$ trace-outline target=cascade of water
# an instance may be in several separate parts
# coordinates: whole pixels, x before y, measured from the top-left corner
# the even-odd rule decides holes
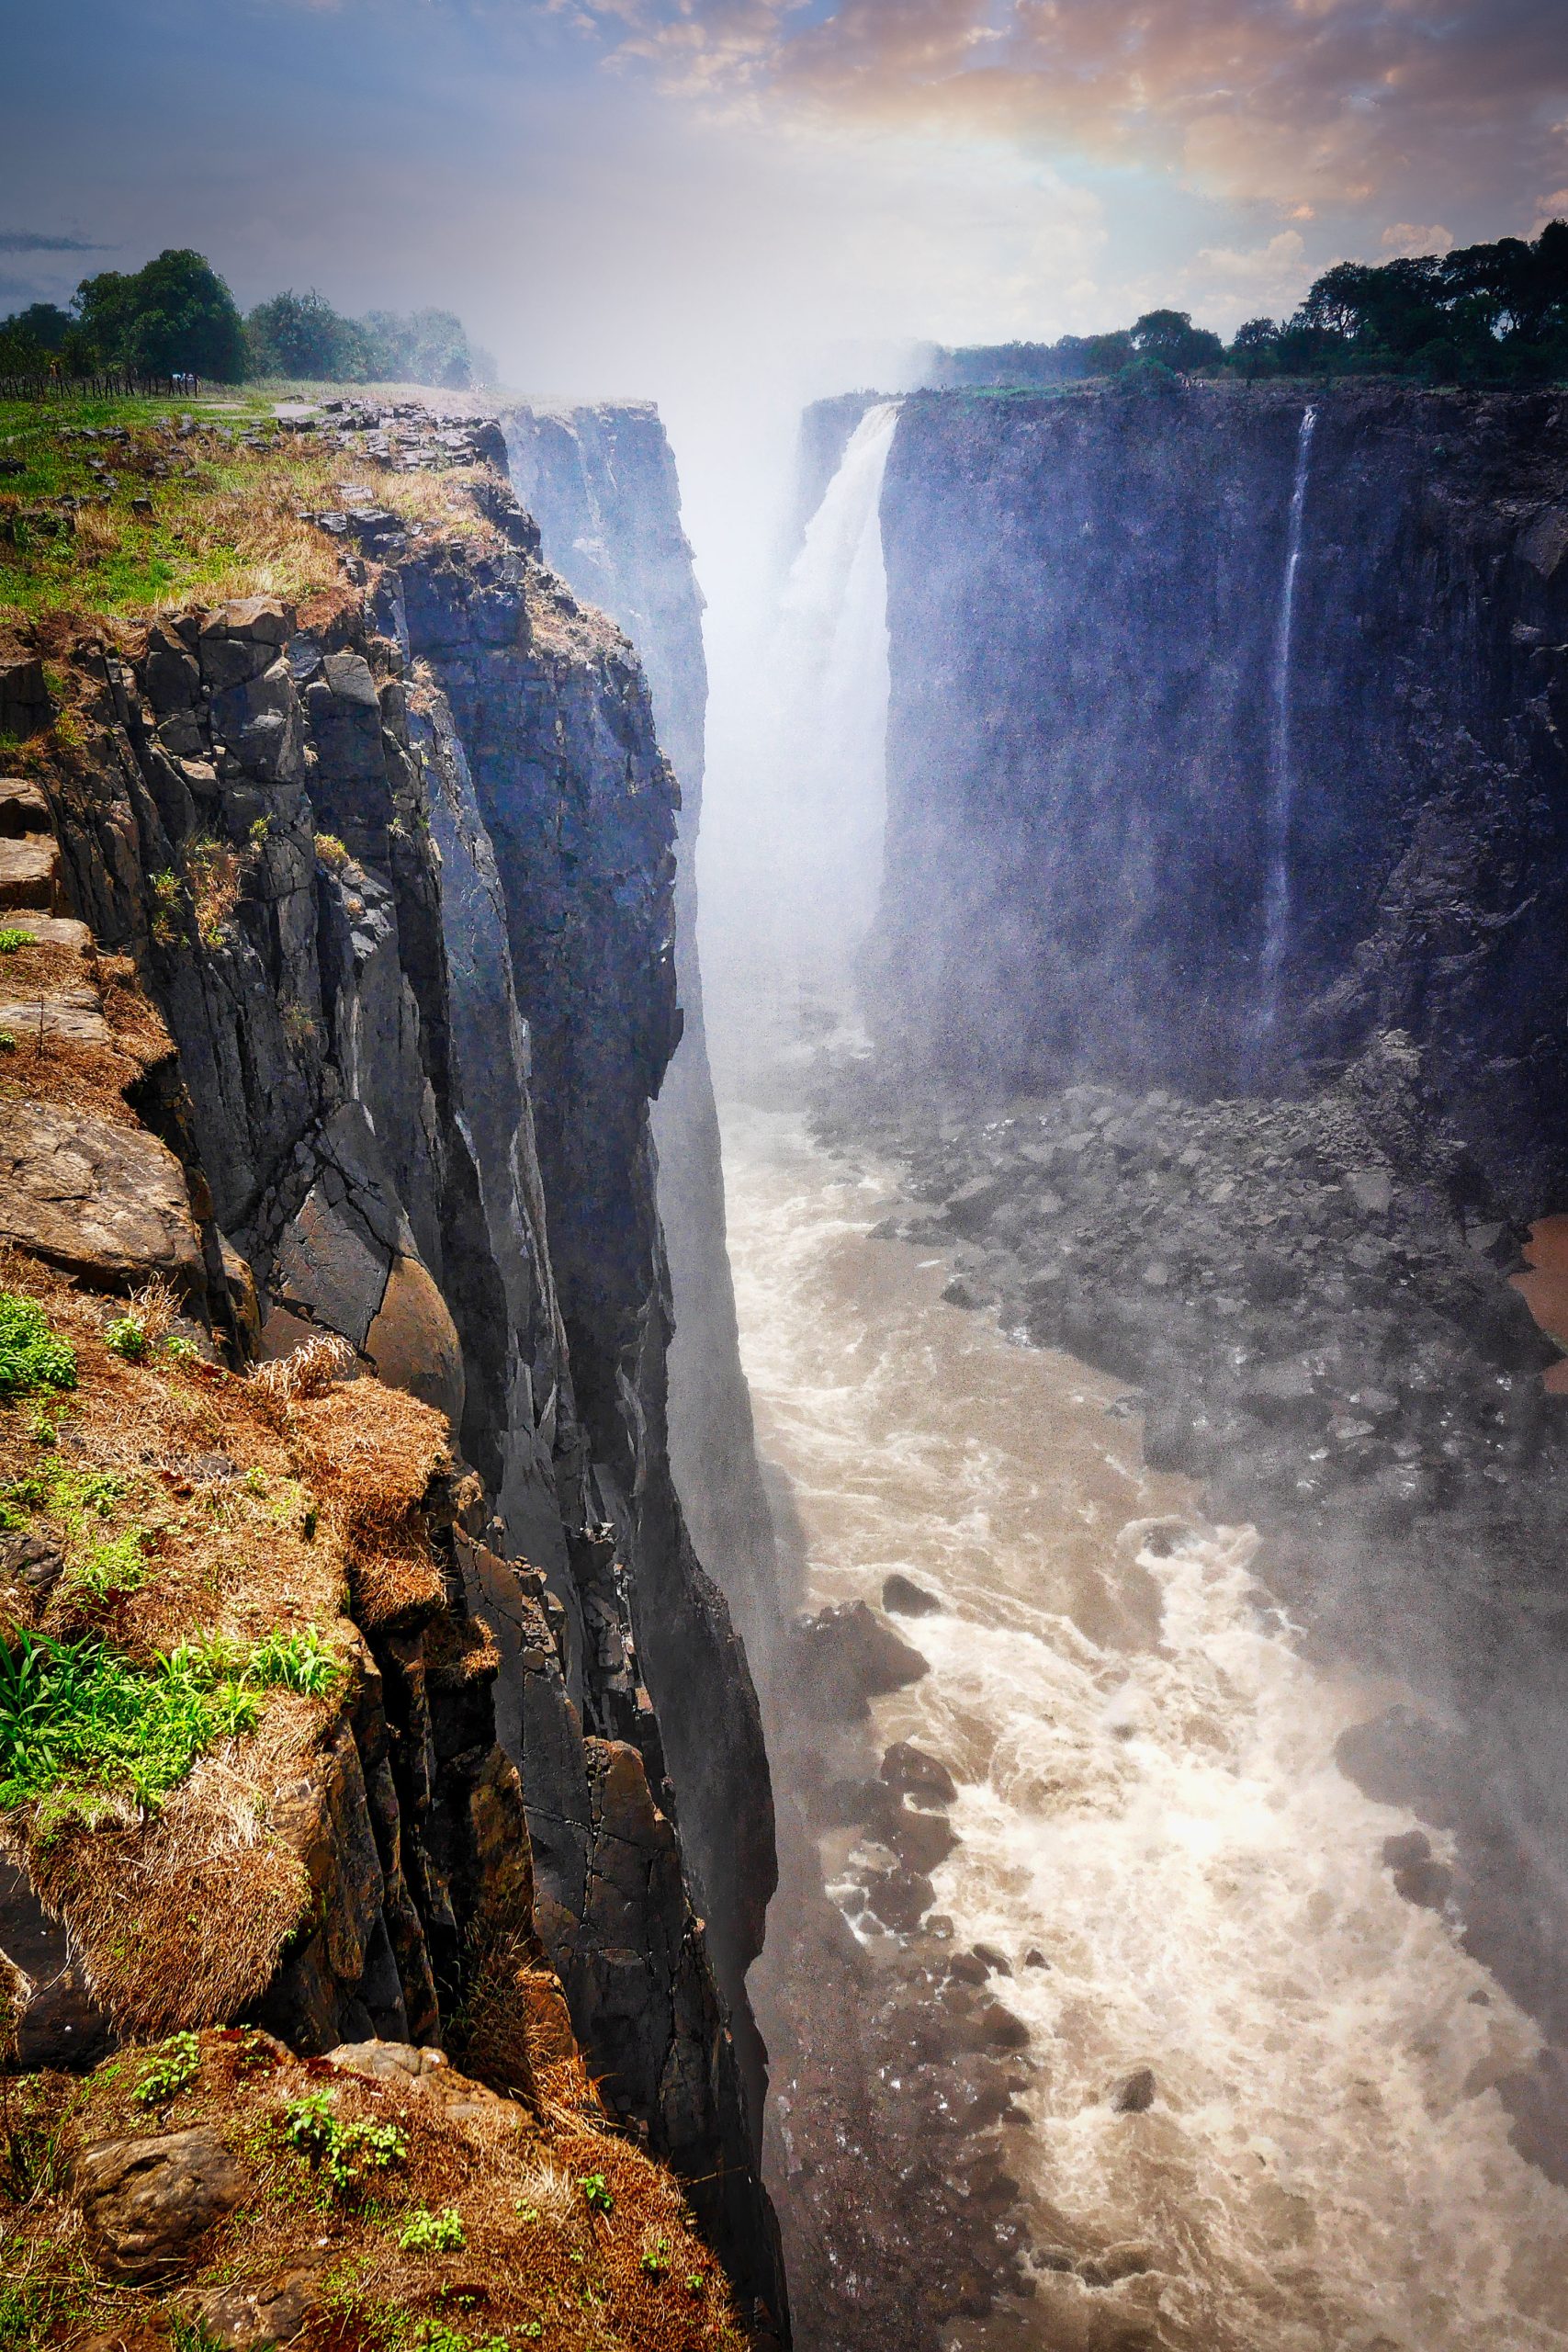
[[[886,804],[886,733],[889,686],[886,582],[880,525],[881,489],[899,410],[896,401],[871,407],[853,433],[788,574],[770,655],[773,714],[767,788],[759,797],[761,823],[761,934],[752,944],[768,967],[757,976],[789,1024],[804,1007],[841,1016],[850,1010],[852,956],[875,914],[881,885]]]
[[[1310,404],[1303,411],[1298,435],[1295,467],[1288,522],[1286,555],[1275,638],[1271,678],[1269,857],[1259,991],[1259,1034],[1266,1036],[1276,1024],[1279,1009],[1279,988],[1291,913],[1290,836],[1294,783],[1292,734],[1292,662],[1298,574],[1303,552],[1303,527],[1316,410]]]

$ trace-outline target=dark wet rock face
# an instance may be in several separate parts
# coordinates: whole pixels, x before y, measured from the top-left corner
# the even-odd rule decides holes
[[[103,944],[133,956],[175,1042],[154,1137],[117,1125],[122,1151],[140,1145],[157,1182],[98,1186],[146,1261],[143,1276],[182,1250],[239,1351],[283,1356],[319,1330],[345,1337],[362,1363],[445,1410],[479,1488],[449,1491],[430,1525],[440,1577],[396,1605],[355,1598],[372,1658],[361,1703],[299,1788],[285,1828],[310,1871],[319,1926],[291,1948],[258,2014],[300,2049],[369,2037],[436,2041],[460,2011],[479,1918],[530,1914],[538,1853],[536,1963],[558,1968],[579,2041],[613,2108],[679,2171],[742,2290],[784,2310],[772,2220],[757,2177],[757,2131],[732,2033],[773,1879],[772,1792],[745,1654],[688,1538],[671,1478],[663,1410],[669,1307],[649,1114],[678,1035],[672,852],[677,790],[631,646],[538,562],[536,530],[498,476],[482,500],[493,537],[377,543],[384,569],[346,559],[351,591],[302,613],[265,597],[155,623],[143,648],[84,656],[92,749],[51,790],[71,906]],[[73,1182],[74,1135],[38,1163],[62,1170],[38,1217]]]
[[[1260,1081],[1294,1090],[1399,1027],[1421,1048],[1451,1122],[1501,1200],[1521,1214],[1568,1186],[1568,1095],[1561,1021],[1544,1015],[1568,995],[1568,847],[1560,736],[1568,705],[1568,406],[1559,394],[1496,395],[1344,388],[1318,399],[1302,512],[1288,679],[1280,686],[1281,600],[1304,399],[1297,392],[1197,387],[1169,401],[917,396],[904,404],[882,501],[891,646],[887,887],[875,947],[873,1016],[884,1042],[955,1077],[1044,1089],[1081,1076],[1203,1094]],[[953,1217],[989,1213],[976,1194]]]

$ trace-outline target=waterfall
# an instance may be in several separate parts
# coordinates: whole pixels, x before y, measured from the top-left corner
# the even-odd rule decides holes
[[[876,912],[882,877],[886,806],[886,738],[889,687],[886,588],[880,526],[881,489],[899,411],[897,402],[883,402],[866,411],[808,526],[785,583],[769,657],[772,712],[760,842],[765,863],[759,879],[762,915],[756,948],[771,968],[757,975],[788,1034],[803,1023],[818,1030],[852,1009],[852,959]]]
[[[1290,839],[1294,783],[1292,733],[1292,643],[1298,576],[1303,550],[1303,526],[1316,410],[1309,404],[1303,411],[1299,430],[1271,673],[1271,718],[1269,770],[1269,858],[1261,967],[1259,1035],[1266,1038],[1278,1023],[1280,981],[1291,916]]]

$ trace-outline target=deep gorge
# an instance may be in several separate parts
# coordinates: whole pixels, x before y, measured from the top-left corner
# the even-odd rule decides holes
[[[908,395],[883,425],[851,543],[818,549],[767,685],[815,764],[767,834],[757,901],[710,907],[696,888],[703,797],[766,797],[746,775],[704,776],[707,665],[674,455],[649,405],[318,408],[298,436],[341,458],[339,503],[310,506],[338,582],[7,644],[6,710],[26,715],[0,842],[17,1024],[37,996],[38,1052],[6,1056],[4,1283],[36,1281],[96,1367],[112,1315],[159,1278],[194,1349],[243,1374],[336,1336],[328,1399],[410,1396],[448,1418],[454,1445],[375,1534],[343,1521],[342,1684],[257,1815],[300,1902],[239,1988],[164,1994],[87,1908],[93,1824],[6,1846],[13,2065],[51,2083],[164,2033],[256,2029],[294,2062],[433,2047],[536,2119],[549,2066],[585,2069],[619,2146],[673,2171],[754,2341],[885,2351],[1262,2352],[1551,2345],[1568,2333],[1552,2265],[1564,2242],[1561,1535],[1568,1460],[1550,1340],[1514,1286],[1532,1221],[1562,1208],[1568,409],[1560,397],[1362,385]],[[1,1536],[7,1609],[29,1631],[166,1642],[137,1596],[72,1616],[72,1564],[23,1516]],[[797,505],[804,533],[876,403],[859,394],[807,412]],[[698,957],[708,934],[750,933],[751,997],[705,1008],[734,1045],[716,1105]],[[141,1456],[183,1500],[267,1472],[157,1439]],[[168,1827],[116,1815],[127,1868],[161,1887]],[[209,1937],[244,1948],[238,1864],[212,1863]],[[886,623],[886,684],[811,669]],[[881,893],[832,862],[882,836]],[[309,1389],[278,1422],[308,1476]]]

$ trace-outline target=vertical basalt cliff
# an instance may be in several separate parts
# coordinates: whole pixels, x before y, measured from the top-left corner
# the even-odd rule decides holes
[[[1382,1030],[1409,1033],[1452,1122],[1503,1198],[1522,1211],[1568,1184],[1561,1005],[1568,979],[1562,731],[1568,683],[1568,410],[1559,394],[1487,395],[1370,387],[1324,394],[1201,387],[1165,398],[916,395],[904,405],[883,502],[892,654],[886,899],[875,953],[880,1027],[948,1069],[1041,1085],[1087,1074],[1213,1093],[1257,1081],[1299,1088],[1345,1066]]]
[[[584,601],[604,611],[631,637],[646,671],[660,743],[674,768],[680,797],[674,892],[675,945],[682,1030],[653,1107],[658,1217],[666,1253],[673,1328],[667,1340],[668,1392],[646,1393],[645,1408],[665,1430],[675,1494],[658,1486],[648,1502],[669,1565],[670,1611],[643,1645],[682,1805],[682,1822],[711,1900],[710,1938],[758,2118],[765,2085],[765,2058],[750,2027],[744,1975],[761,1946],[764,1909],[775,1880],[772,1813],[758,1804],[767,1774],[750,1706],[712,1709],[732,1636],[706,1581],[710,1575],[753,1651],[776,1636],[779,1609],[772,1523],[757,1461],[728,1258],[719,1133],[706,1049],[696,933],[695,839],[700,820],[707,678],[702,636],[702,600],[682,525],[675,464],[656,409],[644,403],[556,410],[513,409],[502,417],[514,490],[539,526],[545,557]]]
[[[420,1540],[351,1563],[350,1608],[368,1652],[332,1770],[310,1783],[319,1829],[301,1833],[322,1927],[291,1941],[253,2010],[299,2050],[378,2034],[432,2042],[469,2017],[486,1944],[506,1927],[538,1984],[561,1984],[577,2042],[613,2113],[677,2170],[739,2289],[783,2312],[776,2248],[724,1992],[738,2008],[773,1879],[768,1773],[744,1655],[686,1537],[665,1451],[664,1354],[671,1328],[649,1114],[680,1032],[674,955],[674,781],[631,648],[540,564],[537,530],[483,460],[500,457],[500,435],[408,433],[402,464],[476,462],[470,510],[450,530],[371,507],[327,521],[357,540],[344,587],[299,609],[267,595],[59,648],[73,692],[71,725],[39,775],[62,861],[59,892],[96,954],[126,958],[168,1032],[130,1096],[185,1175],[193,1221],[179,1283],[238,1361],[288,1358],[314,1336],[341,1335],[363,1369],[446,1414],[461,1460],[426,1500]],[[49,1216],[20,1198],[2,1222],[13,1245],[65,1267]],[[164,1269],[140,1259],[68,1270],[111,1288]],[[56,1935],[19,1883],[13,1936]],[[62,2057],[44,2028],[31,2064]]]
[[[677,1486],[697,1549],[753,1645],[775,1634],[779,1605],[773,1528],[757,1464],[750,1401],[739,1363],[733,1288],[725,1241],[725,1210],[718,1131],[704,1023],[694,854],[701,816],[707,680],[702,629],[703,599],[682,528],[675,463],[656,409],[644,403],[513,410],[503,415],[513,488],[539,526],[545,558],[583,600],[606,612],[635,643],[648,677],[660,743],[675,770],[681,794],[675,892],[677,963],[683,1030],[653,1112],[661,1216],[676,1323],[669,1351],[671,1454]]]

